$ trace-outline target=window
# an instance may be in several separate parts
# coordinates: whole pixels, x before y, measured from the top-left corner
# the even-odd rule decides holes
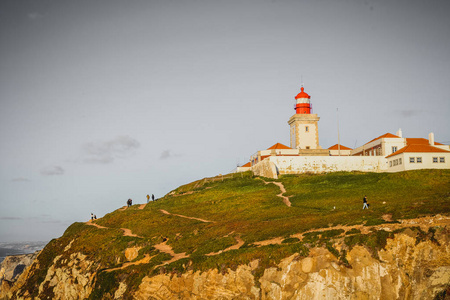
[[[416,160],[417,163],[422,163],[422,157],[417,157]]]
[[[440,163],[445,163],[445,157],[440,157]]]
[[[402,162],[402,158],[399,158],[399,163],[401,166]]]
[[[414,157],[410,157],[410,163],[415,163],[415,158]]]
[[[438,157],[433,157],[433,163],[438,163]]]
[[[305,126],[305,132],[309,132],[309,126]]]
[[[306,149],[310,149],[310,146],[306,146]]]
[[[390,167],[392,167],[392,161],[389,162]]]
[[[397,150],[397,146],[392,146],[392,153],[396,152]]]

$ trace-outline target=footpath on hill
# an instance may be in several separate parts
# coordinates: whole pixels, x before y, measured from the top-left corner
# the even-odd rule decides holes
[[[292,234],[290,238],[297,238],[301,241],[306,233],[321,232],[331,230],[343,230],[342,237],[348,231],[355,229],[359,230],[363,234],[368,234],[372,230],[379,230],[392,231],[408,227],[415,226],[421,227],[424,231],[430,223],[439,226],[446,226],[450,225],[450,217],[438,215],[434,216],[411,219],[400,220],[396,223],[387,223],[379,225],[367,226],[365,224],[346,226],[348,225],[339,225],[322,228],[308,230],[300,233]],[[154,248],[163,253],[166,253],[172,256],[171,260],[164,261],[157,267],[171,263],[181,259],[191,257],[185,253],[175,253],[172,248],[168,243],[168,239],[165,239],[164,242],[154,245]],[[243,246],[245,242],[240,236],[235,236],[236,244],[219,251],[205,254],[207,256],[212,256],[220,254],[227,251],[236,250]],[[266,185],[271,184],[277,185],[280,189],[281,194],[277,194],[286,206],[291,207],[291,203],[289,200],[289,196],[285,196],[286,190],[282,182],[267,182],[261,179]],[[265,240],[252,243],[258,247],[269,245],[281,244],[286,237],[281,236]],[[163,209],[159,209],[160,212],[167,215],[171,215],[183,218],[195,220],[206,223],[215,223],[215,221],[208,220],[191,216],[171,213]],[[146,254],[143,259],[135,262],[126,262],[120,267],[108,271],[124,268],[130,265],[136,264],[149,263],[152,257]],[[144,238],[135,234],[128,228],[120,228],[123,232],[124,236]],[[91,220],[85,223],[101,229],[106,229],[108,228],[97,224]],[[387,222],[391,222],[391,215],[387,214],[382,217]],[[146,204],[142,204],[137,208],[141,210],[145,208]],[[126,210],[128,207],[123,207],[118,210]]]
[[[280,189],[281,193],[279,194],[277,194],[277,196],[282,198],[283,199],[283,203],[287,205],[285,206],[291,207],[291,203],[289,199],[289,197],[282,195],[287,192],[284,186],[281,182],[267,182],[261,179],[266,185],[271,183],[277,185]]]
[[[173,214],[168,212],[168,211],[161,209],[160,210],[161,212],[168,215],[172,215],[184,218],[196,220],[206,223],[215,223],[215,221],[204,220],[204,219],[193,217],[186,216],[178,214]]]

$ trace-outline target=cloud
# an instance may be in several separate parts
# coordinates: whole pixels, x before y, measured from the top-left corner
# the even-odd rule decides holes
[[[63,175],[65,171],[64,170],[62,167],[58,166],[52,166],[48,167],[41,169],[40,173],[43,175],[48,176],[59,175]]]
[[[28,18],[32,20],[37,20],[42,18],[43,16],[43,15],[37,12],[31,12],[27,14]]]
[[[135,150],[140,147],[140,143],[136,140],[128,136],[119,136],[112,140],[92,142],[87,143],[82,146],[83,156],[82,162],[86,163],[101,164],[105,164],[112,163],[115,159],[128,157],[134,154]]]
[[[13,182],[27,182],[32,181],[26,178],[20,177],[17,178],[14,178],[10,180]]]
[[[0,217],[0,220],[22,220],[22,218],[16,217]]]
[[[171,150],[165,150],[161,153],[160,158],[161,160],[177,157],[182,156],[178,154],[173,154],[172,155]]]
[[[399,113],[404,117],[413,117],[418,115],[423,112],[419,110],[415,110],[409,109],[411,110],[399,110]]]

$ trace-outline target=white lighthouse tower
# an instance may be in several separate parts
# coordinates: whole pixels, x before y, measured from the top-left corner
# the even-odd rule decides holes
[[[297,149],[304,155],[328,155],[328,151],[323,151],[319,144],[318,122],[320,119],[317,114],[312,114],[312,108],[310,100],[312,98],[304,91],[304,87],[302,85],[301,92],[295,97],[296,101],[295,109],[296,113],[289,119],[288,123],[290,126],[290,148]]]

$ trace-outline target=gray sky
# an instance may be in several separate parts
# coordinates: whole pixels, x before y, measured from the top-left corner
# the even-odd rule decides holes
[[[70,223],[87,220],[92,212],[99,217],[123,205],[129,197],[136,203],[144,203],[148,193],[159,197],[182,184],[205,177],[228,173],[239,163],[244,164],[252,154],[279,142],[289,145],[289,127],[286,122],[294,112],[294,96],[299,93],[302,75],[306,93],[310,93],[314,111],[320,116],[319,129],[320,145],[325,148],[337,143],[336,108],[339,108],[341,144],[353,148],[387,132],[395,133],[401,127],[405,137],[427,137],[429,132],[434,132],[436,141],[450,143],[449,120],[450,106],[448,89],[450,85],[450,2],[445,0],[413,1],[409,0],[225,1],[196,0],[184,1],[0,0],[0,241],[45,240],[60,236]]]

